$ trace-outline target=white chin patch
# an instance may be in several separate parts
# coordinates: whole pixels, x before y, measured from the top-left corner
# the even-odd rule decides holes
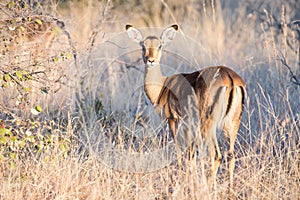
[[[147,65],[150,67],[156,66],[160,63],[152,62],[147,62]]]

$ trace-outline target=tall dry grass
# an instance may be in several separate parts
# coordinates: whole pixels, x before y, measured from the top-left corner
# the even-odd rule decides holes
[[[51,95],[50,103],[44,103],[39,94],[30,98],[40,100],[46,111],[36,117],[27,112],[11,109],[6,102],[13,101],[1,88],[0,117],[6,128],[17,134],[24,134],[29,129],[33,135],[41,137],[45,135],[45,129],[53,135],[49,145],[45,143],[45,150],[40,153],[28,148],[24,156],[22,151],[16,152],[17,160],[10,157],[2,159],[0,170],[0,199],[214,199],[236,198],[241,199],[298,199],[300,195],[300,166],[299,161],[300,153],[299,138],[300,128],[299,101],[300,87],[290,82],[290,73],[279,59],[284,57],[295,74],[300,78],[299,55],[299,9],[296,1],[283,2],[277,1],[168,1],[109,1],[101,2],[90,0],[88,1],[70,1],[63,4],[51,4],[52,13],[64,20],[76,48],[78,60],[76,64],[65,64],[69,84],[64,85],[61,93]],[[128,41],[124,32],[125,23],[131,23],[138,27],[163,27],[175,22],[179,24],[182,32],[176,36],[178,40],[166,47],[164,62],[172,67],[182,60],[183,66],[176,69],[163,69],[165,73],[171,73],[196,70],[209,65],[227,65],[239,73],[246,82],[248,95],[236,146],[236,163],[233,192],[228,192],[228,177],[226,171],[226,160],[222,162],[218,177],[216,190],[212,190],[208,187],[206,175],[209,164],[207,156],[200,149],[198,157],[191,161],[183,159],[183,167],[178,167],[175,161],[166,166],[147,171],[121,170],[123,166],[142,164],[138,158],[118,159],[109,153],[107,158],[99,156],[107,144],[111,150],[125,150],[132,155],[154,155],[155,150],[159,149],[167,129],[162,121],[154,113],[153,109],[143,93],[143,68],[138,47]],[[34,128],[17,123],[18,119],[25,121],[31,117],[37,122],[46,122]],[[141,29],[146,34],[152,31],[159,33],[159,29]],[[221,139],[222,152],[227,145]],[[166,143],[173,144],[170,138]],[[194,66],[188,69],[189,63]]]

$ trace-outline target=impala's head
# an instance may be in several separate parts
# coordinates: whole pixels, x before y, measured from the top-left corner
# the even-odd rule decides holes
[[[162,32],[160,37],[154,36],[149,36],[144,38],[139,30],[135,28],[130,25],[126,25],[126,30],[128,34],[129,38],[133,39],[134,41],[139,43],[142,47],[142,54],[144,62],[147,66],[152,66],[158,64],[159,64],[161,56],[163,46],[168,42],[174,39],[177,29],[178,31],[178,26],[179,25],[175,24],[171,26],[166,28],[165,28]]]

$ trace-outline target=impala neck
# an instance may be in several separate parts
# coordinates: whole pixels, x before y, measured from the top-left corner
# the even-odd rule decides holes
[[[150,66],[146,65],[146,70],[144,84],[145,87],[145,91],[147,95],[150,100],[154,105],[158,103],[158,98],[163,87],[165,81],[167,77],[162,75],[161,71],[160,66],[161,65],[157,64],[153,66]]]

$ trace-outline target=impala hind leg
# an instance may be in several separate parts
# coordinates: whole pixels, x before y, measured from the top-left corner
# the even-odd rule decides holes
[[[210,142],[206,145],[208,145],[208,149],[211,165],[209,181],[209,185],[212,186],[213,189],[216,190],[216,179],[219,167],[221,162],[222,156],[218,143],[215,133],[214,135],[210,140]]]
[[[217,93],[214,98],[215,100],[212,106],[213,110],[211,111],[210,115],[206,120],[202,128],[202,133],[205,133],[206,138],[208,147],[211,164],[211,178],[213,182],[214,188],[215,190],[216,188],[216,178],[219,167],[221,162],[222,156],[218,143],[217,136],[217,131],[223,123],[222,122],[223,117],[225,114],[226,109],[226,105],[225,103],[227,87],[220,87],[217,91]]]
[[[232,102],[232,105],[237,105],[230,109],[225,120],[223,129],[225,137],[229,138],[229,148],[226,154],[227,154],[228,164],[229,179],[230,183],[230,188],[233,189],[233,178],[234,174],[235,162],[234,145],[237,137],[238,131],[240,125],[242,112],[243,110],[244,97],[245,93],[243,89],[243,88],[236,87],[235,90]]]
[[[181,167],[182,162],[181,161],[181,149],[179,145],[180,145],[176,138],[177,135],[176,135],[178,127],[176,126],[178,126],[177,119],[169,118],[168,121],[169,126],[172,136],[175,146],[176,152],[175,152],[176,154],[178,166]]]
[[[233,178],[235,166],[235,158],[234,149],[234,145],[236,138],[236,134],[232,134],[229,138],[229,149],[226,153],[226,157],[228,157],[225,159],[229,160],[228,163],[229,180],[229,185],[232,190],[233,188]]]
[[[233,121],[231,125],[225,124],[224,127],[224,131],[225,137],[226,135],[229,140],[229,148],[227,152],[226,153],[226,162],[228,162],[229,181],[230,184],[229,185],[232,190],[233,188],[234,171],[235,167],[235,160],[234,145],[236,140],[239,127],[240,123],[240,118],[238,118]],[[239,116],[238,114],[237,116]]]

